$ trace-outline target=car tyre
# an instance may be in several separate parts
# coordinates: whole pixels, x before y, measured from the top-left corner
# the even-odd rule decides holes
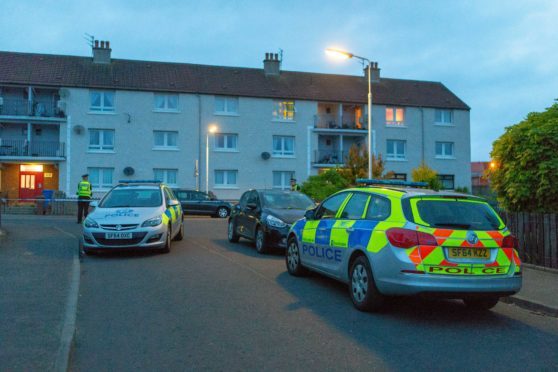
[[[216,213],[219,218],[227,218],[229,215],[229,210],[225,207],[219,207]]]
[[[302,266],[300,258],[300,252],[298,244],[297,239],[292,236],[288,241],[285,258],[285,261],[289,274],[297,277],[304,276],[308,274],[308,269]]]
[[[260,254],[265,254],[267,251],[267,244],[266,240],[265,233],[261,227],[257,227],[256,232],[255,239],[255,243],[256,251]]]
[[[179,241],[183,240],[184,236],[184,222],[182,221],[180,225],[180,227],[179,231],[175,237],[174,238],[175,241]]]
[[[472,297],[473,298],[464,298],[463,301],[467,307],[472,310],[479,311],[487,311],[493,308],[499,301],[499,297],[480,297],[476,298]]]
[[[385,302],[385,298],[378,290],[376,286],[368,259],[363,255],[356,258],[350,266],[349,277],[349,290],[351,299],[355,307],[359,310],[369,312],[380,310]]]
[[[161,250],[162,253],[169,253],[171,248],[171,230],[170,226],[168,226],[167,231],[165,242],[165,245]]]
[[[231,219],[229,219],[228,226],[228,238],[229,242],[233,243],[237,243],[239,240],[239,236],[236,232],[236,226],[233,220]]]

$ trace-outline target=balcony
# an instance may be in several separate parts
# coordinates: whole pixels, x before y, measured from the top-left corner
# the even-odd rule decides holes
[[[348,152],[344,151],[322,150],[315,150],[314,152],[313,165],[328,167],[343,166],[345,163]]]
[[[20,98],[9,98],[5,97],[0,99],[0,116],[21,116],[41,118],[65,118],[65,113],[56,106],[56,101],[53,101],[53,97],[45,97],[45,99],[32,101]]]
[[[365,132],[367,128],[366,124],[364,124],[362,116],[357,118],[354,114],[348,115],[320,114],[316,114],[314,118],[314,128],[319,129],[333,130],[337,131],[342,130],[353,130]]]
[[[26,140],[20,140],[0,139],[0,159],[4,159],[8,158],[12,159],[29,158],[65,158],[65,144],[61,142],[47,141],[37,141],[29,142]]]

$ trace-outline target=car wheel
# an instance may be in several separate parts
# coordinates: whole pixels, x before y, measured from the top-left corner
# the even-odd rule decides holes
[[[170,225],[167,229],[167,232],[165,241],[165,245],[161,250],[162,253],[169,253],[171,248],[171,230]]]
[[[480,311],[487,311],[493,308],[499,301],[499,297],[482,297],[476,298],[467,298],[463,299],[463,301],[467,307],[473,310]]]
[[[183,220],[180,225],[180,227],[179,231],[175,237],[174,238],[175,241],[179,241],[183,240],[184,236],[184,225]]]
[[[236,228],[235,224],[232,219],[229,219],[228,226],[228,238],[229,242],[236,243],[239,241],[239,237],[237,233],[236,232]]]
[[[229,212],[227,208],[225,207],[219,207],[217,211],[217,216],[220,218],[227,218],[229,214]]]
[[[260,254],[262,254],[266,253],[267,249],[267,245],[265,237],[265,233],[261,227],[258,227],[256,231],[256,235],[255,240],[256,251]]]
[[[384,296],[380,293],[376,287],[368,259],[362,255],[356,258],[350,267],[349,276],[350,281],[349,286],[350,296],[353,303],[356,308],[361,311],[375,311],[381,308],[385,301]]]
[[[297,240],[295,238],[291,237],[288,242],[285,259],[286,259],[286,263],[287,269],[290,274],[294,276],[302,276],[307,275],[308,271],[301,263],[300,257],[300,253]]]

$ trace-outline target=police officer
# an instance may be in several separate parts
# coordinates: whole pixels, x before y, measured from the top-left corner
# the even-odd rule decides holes
[[[291,178],[290,181],[291,191],[300,191],[301,189],[301,187],[296,183],[296,179],[295,178]]]
[[[86,218],[88,214],[89,206],[89,202],[91,198],[92,194],[92,188],[90,183],[88,180],[88,174],[82,175],[82,181],[78,185],[77,193],[78,199],[78,211],[77,222],[79,225],[82,221],[82,218]]]

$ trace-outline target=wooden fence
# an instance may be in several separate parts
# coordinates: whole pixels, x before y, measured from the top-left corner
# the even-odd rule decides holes
[[[519,254],[523,262],[551,268],[558,268],[558,214],[531,213],[525,212],[509,212],[501,211],[500,214],[504,219],[509,229],[519,239]]]

